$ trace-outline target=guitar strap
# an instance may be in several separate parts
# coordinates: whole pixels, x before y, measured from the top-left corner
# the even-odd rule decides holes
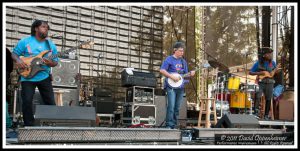
[[[52,53],[51,45],[50,44],[49,39],[46,39],[47,44],[49,48],[49,51]]]
[[[260,63],[262,62],[259,62],[259,66],[258,67],[259,71],[266,71],[271,72],[274,68],[273,63],[272,65],[272,61],[270,62],[269,63],[266,68],[264,62]]]
[[[187,68],[185,62],[184,64],[184,60],[185,59],[181,58],[181,62],[183,66],[183,73],[181,74],[186,74],[184,72],[186,68]]]
[[[46,39],[46,42],[50,50],[49,49],[50,53],[52,53],[51,45],[50,44],[49,39]],[[53,71],[51,70],[50,69],[49,76],[51,81],[53,81],[53,77],[51,72]]]

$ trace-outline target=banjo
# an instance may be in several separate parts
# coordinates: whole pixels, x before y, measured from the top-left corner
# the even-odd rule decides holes
[[[183,75],[182,75],[178,73],[170,73],[171,75],[179,77],[180,80],[179,80],[176,82],[171,79],[172,78],[167,78],[167,85],[171,87],[172,88],[178,88],[182,86],[184,82],[184,78],[190,75],[191,72],[189,72],[187,73]],[[196,70],[192,70],[196,72],[197,71],[201,69],[199,68],[194,69]]]

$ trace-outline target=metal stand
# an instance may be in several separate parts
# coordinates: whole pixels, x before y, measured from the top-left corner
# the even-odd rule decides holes
[[[16,121],[16,111],[17,97],[17,91],[19,90],[15,89],[14,92],[14,97],[13,110],[13,121]]]
[[[246,106],[246,102],[249,96],[249,94],[252,95],[249,93],[248,92],[248,78],[247,74],[248,76],[247,72],[248,68],[247,70],[247,56],[250,54],[246,53],[245,57],[246,55],[246,66],[245,70],[246,78],[246,85],[245,90],[247,98],[246,96],[245,99],[245,114],[246,112],[246,108],[247,110]],[[252,115],[252,103],[253,103],[251,98],[250,107],[250,111],[249,115]]]

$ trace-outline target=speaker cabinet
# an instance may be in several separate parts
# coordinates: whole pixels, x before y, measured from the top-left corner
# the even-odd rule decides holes
[[[259,123],[257,119],[252,115],[238,114],[225,114],[217,123],[215,127],[218,128],[259,128]]]
[[[41,126],[62,126],[83,127],[88,127],[95,126],[96,119],[96,115],[94,107],[89,107],[71,106],[64,106],[44,105],[38,105],[36,106],[35,119],[37,124]]]
[[[111,97],[112,95],[112,90],[108,88],[94,88],[93,91],[93,95],[97,97]]]
[[[159,95],[155,96],[156,116],[156,126],[165,126],[165,122],[167,109],[167,103],[166,96],[162,96]],[[187,109],[187,102],[185,96],[184,98],[180,108],[179,115],[179,125],[186,127]]]
[[[93,105],[95,107],[96,111],[96,113],[101,114],[113,114],[115,107],[115,103],[113,102],[113,98],[111,97],[93,97],[95,96],[92,97]]]
[[[53,86],[70,87],[77,87],[78,85],[78,81],[76,78],[76,77],[79,72],[79,60],[62,59],[60,58],[58,63],[57,66],[53,67],[52,70],[52,75],[53,79],[52,84]]]

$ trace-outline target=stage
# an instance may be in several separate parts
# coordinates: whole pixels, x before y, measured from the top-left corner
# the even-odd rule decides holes
[[[182,129],[150,128],[121,128],[99,127],[59,127],[41,126],[25,127],[17,129],[17,138],[6,138],[6,145],[22,145],[26,144],[35,145],[59,144],[84,145],[88,144],[107,145],[216,145],[215,141],[219,139],[218,136],[223,135],[229,136],[238,135],[253,135],[274,136],[272,135],[282,136],[293,133],[294,122],[280,121],[259,121],[260,128],[200,128],[194,127]],[[275,126],[277,128],[271,128]]]

